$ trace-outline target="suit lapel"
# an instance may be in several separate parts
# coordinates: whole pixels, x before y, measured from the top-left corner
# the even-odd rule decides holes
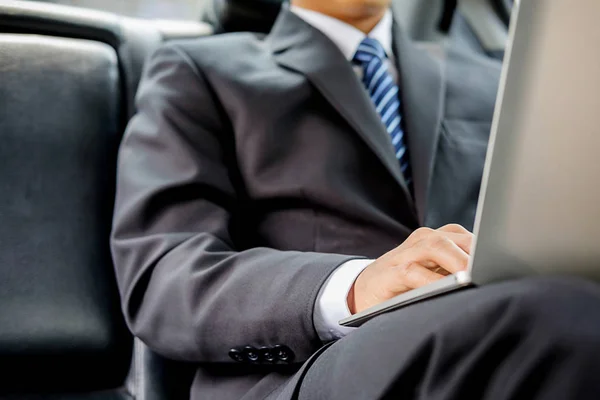
[[[416,47],[405,35],[398,26],[394,24],[394,47],[399,73],[399,87],[401,95],[404,124],[412,168],[414,186],[415,202],[420,224],[425,222],[426,202],[433,170],[438,139],[440,133],[444,107],[445,85],[444,69],[441,62],[433,58],[423,50]]]
[[[383,163],[403,189],[410,203],[411,197],[402,174],[387,132],[369,96],[349,63],[335,44],[319,31],[308,24],[288,10],[283,9],[271,33],[267,39],[276,60],[280,65],[298,72],[306,76],[332,106],[345,118]]]

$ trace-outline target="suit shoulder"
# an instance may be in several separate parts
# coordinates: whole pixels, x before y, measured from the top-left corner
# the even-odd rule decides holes
[[[250,58],[264,54],[267,50],[263,34],[243,33],[230,33],[197,38],[176,40],[164,45],[176,48],[196,64],[204,66],[216,65],[222,67],[233,62],[237,59]]]

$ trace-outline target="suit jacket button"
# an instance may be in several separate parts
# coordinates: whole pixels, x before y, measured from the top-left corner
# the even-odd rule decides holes
[[[290,349],[286,346],[280,345],[278,345],[274,347],[274,351],[276,356],[279,361],[286,363],[290,363],[292,362],[294,358],[294,354],[291,349]]]
[[[260,358],[259,353],[257,349],[251,346],[246,346],[244,349],[244,355],[246,360],[252,363],[256,363],[259,362]]]
[[[229,351],[229,354],[230,358],[237,362],[241,362],[240,363],[247,361],[246,360],[243,353],[239,350],[234,348]]]
[[[263,347],[259,349],[260,359],[261,357],[262,362],[268,363],[272,363],[276,361],[276,357],[275,353],[273,349],[268,347]]]

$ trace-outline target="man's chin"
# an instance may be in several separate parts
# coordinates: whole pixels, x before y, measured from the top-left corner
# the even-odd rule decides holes
[[[336,0],[330,0],[332,4],[331,9],[337,14],[346,17],[342,19],[350,20],[354,19],[358,20],[370,17],[373,17],[381,15],[390,7],[389,2],[374,0],[370,1],[344,2],[340,1],[338,6]]]

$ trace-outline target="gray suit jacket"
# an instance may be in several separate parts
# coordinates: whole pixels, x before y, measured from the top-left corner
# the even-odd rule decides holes
[[[191,397],[220,399],[290,397],[301,374],[290,379],[322,345],[313,326],[313,307],[320,287],[335,268],[354,257],[377,257],[400,244],[416,227],[459,223],[472,228],[498,81],[499,65],[481,57],[450,50],[438,59],[417,48],[399,30],[394,34],[404,123],[413,171],[415,198],[410,197],[388,135],[363,86],[338,48],[325,36],[288,11],[283,11],[271,35],[232,34],[168,44],[155,54],[148,66],[137,97],[138,113],[130,123],[120,150],[116,207],[111,244],[126,319],[133,332],[159,354],[199,365]],[[294,362],[235,362],[230,356],[231,349],[243,352],[245,346],[271,349],[277,345],[288,346]]]

